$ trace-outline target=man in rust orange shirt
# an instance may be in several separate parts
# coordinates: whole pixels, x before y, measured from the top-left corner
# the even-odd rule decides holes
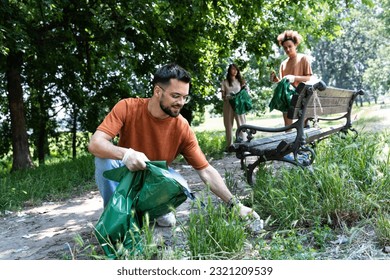
[[[105,118],[91,138],[88,149],[95,157],[95,175],[99,190],[106,206],[118,183],[105,179],[102,174],[106,170],[126,165],[130,171],[143,170],[147,167],[145,161],[154,160],[166,160],[169,166],[180,153],[192,167],[196,170],[203,182],[209,185],[212,192],[231,206],[236,205],[239,209],[241,217],[251,216],[259,222],[260,218],[256,212],[240,203],[229,191],[217,170],[210,165],[200,148],[196,138],[187,121],[180,115],[180,111],[189,98],[189,91],[191,78],[187,71],[175,64],[169,64],[158,69],[154,76],[153,83],[153,96],[149,98],[130,98],[119,101]],[[157,219],[157,224],[161,226],[173,226],[176,221],[173,213],[169,213]],[[119,135],[118,145],[112,144],[112,139]]]

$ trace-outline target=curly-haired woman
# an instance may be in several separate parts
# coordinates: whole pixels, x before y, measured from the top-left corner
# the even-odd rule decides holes
[[[279,77],[273,72],[271,75],[271,80],[275,82],[279,82],[282,78],[286,78],[295,88],[300,82],[308,82],[313,74],[311,66],[311,60],[307,55],[297,52],[297,49],[302,40],[302,36],[296,31],[290,30],[286,30],[277,37],[277,40],[280,46],[282,46],[285,52],[288,57],[281,63],[279,70]],[[292,123],[292,120],[287,118],[287,112],[283,112],[284,122],[286,126]]]

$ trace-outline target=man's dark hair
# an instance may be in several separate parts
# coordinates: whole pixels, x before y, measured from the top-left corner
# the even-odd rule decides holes
[[[160,83],[163,84],[167,84],[169,83],[171,79],[176,79],[183,82],[188,83],[192,82],[191,81],[191,77],[189,73],[184,69],[178,65],[174,63],[170,63],[172,64],[167,64],[158,69],[155,74],[152,82],[154,86],[155,85]]]

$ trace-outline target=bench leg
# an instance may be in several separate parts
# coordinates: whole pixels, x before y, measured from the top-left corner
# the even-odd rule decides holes
[[[293,159],[288,158],[284,157],[282,158],[278,158],[277,160],[289,163],[303,168],[307,166],[310,166],[314,161],[315,157],[315,153],[313,149],[308,146],[301,146],[295,153],[294,151],[294,155]]]
[[[253,186],[254,181],[253,180],[253,175],[255,168],[259,166],[260,162],[261,162],[260,159],[257,159],[254,163],[250,164],[247,165],[246,169],[246,173],[247,181],[249,185]]]
[[[274,160],[286,162],[302,168],[309,166],[314,162],[315,156],[315,152],[311,147],[307,146],[299,147],[299,150],[294,153],[294,159],[290,159],[283,157],[272,158],[264,159],[258,156],[256,160],[252,163],[247,164],[246,162],[247,158],[245,157],[241,158],[241,169],[244,170],[248,184],[251,186],[253,186],[255,182],[253,177],[256,176],[255,169],[259,167],[260,164],[265,162]],[[309,155],[305,158],[299,158],[304,155]]]
[[[349,128],[345,128],[339,131],[342,133],[339,133],[340,137],[341,137],[345,138],[348,132],[350,132],[354,133],[353,139],[356,139],[358,136],[358,131],[355,129],[351,127]]]
[[[299,162],[299,159],[297,164],[303,167],[310,166],[314,161],[315,157],[315,153],[313,149],[311,147],[307,146],[304,146],[300,148],[297,153],[297,157],[300,155],[307,154],[309,155],[307,159],[303,160],[301,161],[303,162]]]

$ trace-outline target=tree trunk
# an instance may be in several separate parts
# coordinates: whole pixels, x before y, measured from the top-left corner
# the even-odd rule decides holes
[[[39,85],[38,99],[39,109],[38,115],[39,115],[38,125],[37,140],[37,147],[39,164],[42,165],[45,163],[46,146],[47,134],[47,115],[46,117],[47,112],[45,108],[44,93],[43,86]]]
[[[72,132],[72,158],[75,159],[76,159],[77,155],[76,148],[77,150],[77,122],[78,112],[77,105],[75,104],[73,104],[73,115]]]
[[[11,52],[7,57],[7,68],[6,72],[8,96],[9,105],[11,121],[12,142],[13,152],[13,162],[11,171],[19,170],[33,167],[29,149],[28,136],[26,129],[26,122],[24,109],[23,94],[21,83],[21,68],[23,61],[23,56],[22,52],[15,53]]]

